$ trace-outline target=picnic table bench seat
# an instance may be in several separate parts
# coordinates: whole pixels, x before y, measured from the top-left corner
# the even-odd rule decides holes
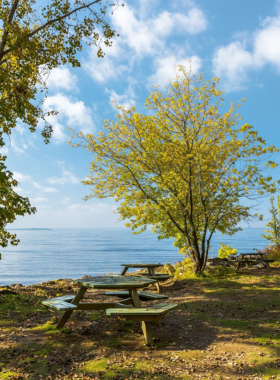
[[[68,295],[59,297],[49,299],[42,301],[42,304],[50,308],[52,308],[56,310],[60,310],[64,311],[77,309],[77,306],[73,304],[71,304],[71,302],[75,297],[75,295]]]
[[[147,308],[125,308],[127,307],[121,308],[107,309],[106,314],[110,316],[121,316],[130,319],[141,321],[154,322],[158,321],[164,317],[168,312],[176,308],[179,305],[175,304],[161,303]]]
[[[147,272],[141,272],[140,275],[143,276],[148,277],[152,279],[155,279],[159,281],[163,281],[168,279],[174,276],[167,274],[169,273],[156,273],[153,275],[151,275]]]
[[[147,292],[143,291],[138,291],[138,295],[140,299],[140,300],[145,301],[152,300],[156,300],[167,299],[168,297],[168,296],[156,293]],[[110,296],[116,296],[120,298],[126,298],[130,296],[130,295],[129,291],[108,291],[110,292],[105,292],[105,295]]]

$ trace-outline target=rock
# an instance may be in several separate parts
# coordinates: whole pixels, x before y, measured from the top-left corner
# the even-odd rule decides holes
[[[207,266],[228,266],[229,262],[228,263],[228,259],[212,258],[213,259],[208,259],[207,264]]]

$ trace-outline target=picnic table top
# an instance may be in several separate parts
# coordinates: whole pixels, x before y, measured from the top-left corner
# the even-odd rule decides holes
[[[154,268],[162,266],[164,266],[160,263],[155,264],[151,263],[133,263],[129,264],[122,264],[120,265],[128,268]]]
[[[133,276],[129,276],[125,277],[120,275],[121,276],[98,276],[81,279],[74,280],[74,284],[75,283],[82,286],[87,288],[104,289],[131,289],[142,288],[154,283],[158,281],[157,280],[141,277]]]
[[[258,252],[254,253],[241,253],[236,257],[241,256],[259,256],[257,255],[262,256],[265,254],[262,252]]]

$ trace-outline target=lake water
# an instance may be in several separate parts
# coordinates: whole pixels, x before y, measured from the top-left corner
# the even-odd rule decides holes
[[[101,275],[109,273],[121,273],[120,264],[138,262],[162,263],[178,261],[183,258],[170,240],[157,240],[156,235],[148,231],[139,235],[133,235],[129,229],[54,229],[50,230],[36,229],[22,229],[14,231],[20,239],[19,245],[15,247],[10,246],[2,249],[2,260],[0,260],[0,285],[8,285],[13,283],[32,284],[54,279],[71,278],[77,278],[87,275]],[[216,257],[220,242],[230,244],[233,248],[237,248],[238,253],[252,252],[254,248],[261,249],[269,243],[261,236],[263,229],[255,228],[247,228],[232,237],[226,236],[217,233],[212,237],[211,252],[210,257]]]

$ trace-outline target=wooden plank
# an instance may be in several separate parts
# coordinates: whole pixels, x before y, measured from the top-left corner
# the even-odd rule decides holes
[[[144,301],[147,300],[153,300],[168,299],[168,296],[156,293],[154,293],[143,291],[138,291],[137,294],[138,292],[139,299]],[[129,296],[129,291],[117,291],[113,292],[113,291],[111,292],[106,292],[105,295],[110,296],[115,296],[120,297],[120,298]]]
[[[146,321],[142,320],[140,323],[142,329],[146,344],[152,346],[153,346],[153,339],[151,331]],[[133,302],[135,308],[141,308],[141,304],[137,291],[133,289],[134,290],[130,290],[130,294],[132,298]],[[131,309],[126,309],[129,310]],[[107,314],[107,311],[106,312]]]
[[[136,307],[132,308],[107,309],[106,312],[107,316],[108,315],[133,316],[134,315],[137,316],[154,315],[156,316],[165,314],[170,311],[173,310],[179,306],[177,304],[173,304],[161,303],[162,304],[155,305],[151,307],[147,308]]]
[[[73,310],[67,310],[62,316],[60,320],[56,326],[56,329],[64,327],[64,326],[72,314],[73,312]],[[75,296],[76,297],[72,300],[72,304],[77,306],[78,305],[80,300],[84,295],[87,290],[87,288],[83,287],[81,287]]]
[[[122,272],[121,275],[124,276],[128,269],[128,267],[125,267]]]
[[[140,273],[141,276],[145,276],[149,278],[155,279],[159,281],[161,280],[163,280],[161,281],[166,280],[170,278],[174,276],[168,274],[162,273],[156,273],[151,275],[151,274],[144,272],[145,273]]]
[[[82,286],[90,288],[103,289],[135,289],[147,286],[156,282],[156,280],[148,278],[142,278],[134,276],[129,276],[127,277],[123,276],[98,276],[84,279],[78,279],[73,282]]]
[[[125,305],[121,303],[115,303],[114,306],[116,308],[129,308],[129,306],[127,305]]]
[[[77,310],[105,310],[109,308],[113,308],[115,307],[115,303],[79,303],[77,306]]]
[[[164,265],[160,263],[155,264],[151,263],[133,263],[129,264],[122,264],[120,265],[128,268],[154,268],[159,267]]]
[[[76,305],[72,305],[71,303],[60,300],[57,300],[53,299],[55,300],[50,300],[42,301],[42,304],[48,307],[52,308],[56,310],[61,310],[65,311],[66,310],[77,309],[77,307]]]
[[[75,295],[66,295],[64,296],[57,297],[50,299],[44,300],[43,302],[61,301],[70,302],[75,298]]]

